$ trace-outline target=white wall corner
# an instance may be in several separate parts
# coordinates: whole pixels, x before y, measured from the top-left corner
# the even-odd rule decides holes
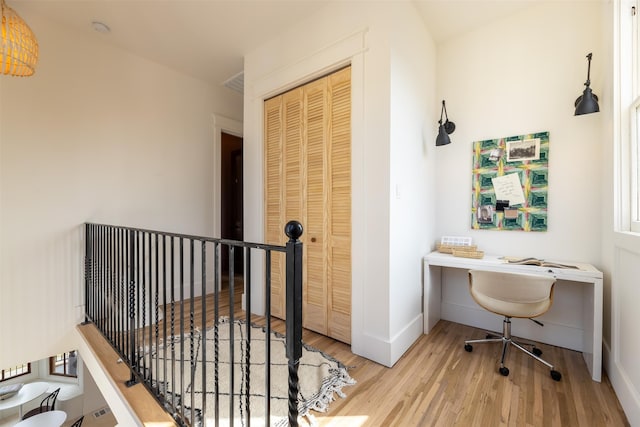
[[[366,334],[361,334],[353,338],[352,345],[352,352],[360,356],[390,368],[402,357],[405,353],[423,334],[423,314],[417,316],[397,334],[390,340]]]

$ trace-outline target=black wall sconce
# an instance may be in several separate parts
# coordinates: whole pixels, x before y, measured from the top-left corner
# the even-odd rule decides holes
[[[592,57],[592,53],[590,53],[586,56],[588,60],[588,66],[587,79],[585,83],[585,88],[582,95],[577,98],[575,102],[575,116],[580,115],[592,113],[599,112],[598,98],[592,91],[590,87],[590,66]]]
[[[438,135],[436,139],[436,146],[440,146],[450,144],[451,142],[449,135],[455,131],[455,124],[448,120],[445,103],[443,99],[440,120],[438,121],[439,127]],[[442,122],[443,112],[445,117],[445,123]]]

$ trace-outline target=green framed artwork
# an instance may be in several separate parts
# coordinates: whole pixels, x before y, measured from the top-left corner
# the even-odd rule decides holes
[[[547,231],[549,132],[535,133],[473,142],[472,199],[471,225],[473,229],[512,230],[525,231]]]

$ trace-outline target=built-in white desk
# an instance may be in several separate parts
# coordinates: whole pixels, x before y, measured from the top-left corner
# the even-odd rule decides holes
[[[441,318],[442,278],[444,268],[460,269],[467,270],[472,269],[496,271],[547,274],[555,277],[558,281],[556,287],[562,286],[563,281],[586,286],[583,292],[579,293],[582,322],[580,330],[581,336],[578,344],[573,346],[575,350],[581,351],[592,378],[596,382],[601,382],[602,356],[602,321],[603,299],[603,273],[589,264],[572,262],[567,264],[577,265],[578,269],[564,268],[553,268],[534,266],[509,264],[494,255],[486,255],[481,259],[464,258],[438,252],[433,252],[423,258],[424,264],[424,333],[428,334],[435,325]],[[455,319],[456,314],[448,314],[449,320],[473,326],[480,326],[464,316]],[[560,294],[556,288],[554,300],[554,306]],[[557,342],[546,342],[555,345],[564,346]]]

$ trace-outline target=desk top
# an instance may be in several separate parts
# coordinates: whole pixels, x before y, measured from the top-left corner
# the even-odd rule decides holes
[[[67,414],[63,411],[57,410],[53,410],[34,415],[28,418],[17,423],[14,427],[59,427],[63,424],[67,417]]]
[[[430,265],[446,267],[469,269],[475,268],[492,271],[519,272],[536,274],[553,274],[557,279],[587,282],[591,282],[595,279],[603,279],[603,273],[590,264],[573,262],[561,262],[564,264],[576,265],[577,269],[568,268],[546,267],[531,265],[510,264],[504,260],[500,259],[501,255],[486,255],[481,259],[477,259],[460,257],[456,257],[450,254],[442,253],[434,251],[423,258]]]
[[[0,410],[12,408],[22,405],[38,397],[46,392],[48,388],[48,384],[44,382],[35,382],[24,384],[23,386],[17,394],[0,402]]]

